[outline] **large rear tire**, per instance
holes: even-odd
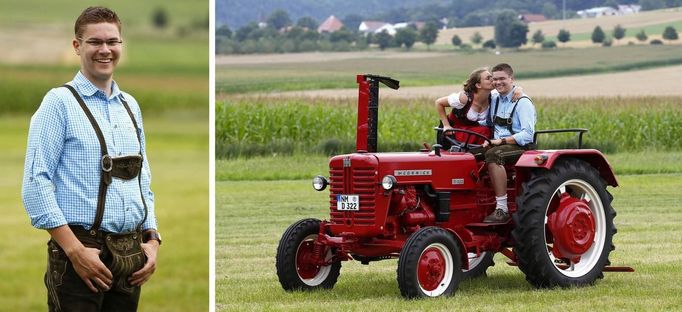
[[[589,285],[603,277],[603,268],[607,265],[610,251],[615,249],[611,239],[616,232],[613,220],[616,214],[611,205],[612,197],[606,190],[606,185],[596,170],[586,162],[576,159],[558,159],[551,170],[539,169],[533,172],[529,181],[523,184],[523,194],[517,198],[518,211],[512,216],[516,226],[512,233],[515,243],[514,251],[518,259],[519,268],[524,272],[528,281],[537,287],[564,287]]]
[[[412,234],[408,239],[400,253],[397,272],[397,279],[401,293],[405,298],[419,298],[445,296],[451,296],[457,288],[462,277],[460,251],[451,234],[443,229],[435,227],[425,227]]]
[[[333,288],[340,274],[341,262],[337,261],[327,266],[320,266],[312,261],[315,246],[314,243],[319,234],[320,220],[314,219],[303,219],[291,225],[285,232],[280,240],[276,257],[276,267],[277,273],[280,283],[284,289],[288,291],[297,290],[308,290],[320,288],[329,289]],[[333,249],[325,246],[320,254],[327,260],[331,259],[333,255]]]

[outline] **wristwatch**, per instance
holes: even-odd
[[[505,138],[501,138],[500,141],[501,139],[500,145],[504,145],[508,143],[507,142]]]
[[[146,243],[150,240],[157,240],[160,246],[162,242],[162,241],[160,233],[158,231],[150,229],[150,230],[145,231],[143,234],[143,242]]]

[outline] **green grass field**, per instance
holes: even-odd
[[[208,269],[208,253],[209,249],[208,232],[208,128],[205,113],[190,112],[183,114],[164,114],[160,116],[146,115],[145,124],[148,146],[148,156],[153,175],[152,189],[155,193],[157,219],[164,238],[163,245],[160,249],[156,273],[143,288],[140,306],[140,311],[207,311],[209,278]],[[0,148],[3,152],[0,156],[4,171],[0,179],[0,201],[5,209],[1,220],[0,235],[3,239],[0,243],[0,281],[0,305],[4,311],[45,311],[47,307],[45,287],[42,280],[47,260],[46,245],[49,235],[44,231],[32,228],[21,201],[21,184],[27,132],[30,115],[0,115]]]
[[[506,53],[498,55],[488,52],[465,53],[459,52],[444,52],[434,55],[429,53],[419,58],[419,52],[413,52],[414,57],[405,60],[383,57],[362,57],[358,58],[322,61],[219,65],[216,69],[216,93],[235,94],[241,93],[344,88],[356,88],[355,75],[365,73],[372,73],[395,77],[401,80],[401,86],[417,86],[459,84],[463,81],[473,68],[493,65],[502,62],[513,63],[517,79],[550,77],[630,70],[677,64],[682,64],[682,45],[663,46],[622,46],[607,48],[600,47],[577,49],[561,49],[548,51],[536,50]]]
[[[343,264],[340,279],[333,290],[286,293],[279,284],[274,267],[276,250],[279,238],[290,224],[302,218],[328,218],[328,192],[313,192],[309,180],[277,181],[225,181],[216,183],[216,301],[218,311],[307,310],[384,311],[410,310],[431,311],[473,310],[478,311],[516,310],[529,311],[563,310],[578,311],[669,311],[682,309],[678,294],[681,289],[678,282],[682,277],[682,269],[678,264],[682,259],[682,233],[676,221],[682,219],[682,205],[675,198],[682,183],[682,175],[678,174],[628,175],[619,177],[620,186],[611,190],[615,198],[613,204],[618,213],[615,221],[619,231],[614,240],[616,247],[610,257],[614,265],[634,266],[636,273],[606,273],[605,278],[592,287],[569,289],[537,290],[527,283],[521,271],[504,263],[504,256],[496,256],[497,265],[488,270],[488,277],[461,283],[455,297],[430,300],[405,301],[400,295],[396,280],[396,260],[388,260],[364,266],[356,262]]]

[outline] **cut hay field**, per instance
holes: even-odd
[[[682,259],[682,231],[676,222],[682,218],[682,206],[676,198],[682,183],[682,174],[659,174],[653,175],[619,176],[620,187],[610,189],[614,196],[613,206],[618,213],[615,222],[619,232],[614,238],[616,249],[610,257],[613,264],[635,267],[636,273],[608,273],[592,287],[565,289],[539,290],[527,284],[521,271],[504,263],[504,258],[498,255],[496,261],[497,265],[488,270],[488,277],[462,282],[454,297],[431,300],[405,301],[400,295],[396,280],[396,260],[387,260],[364,266],[356,262],[344,263],[338,282],[332,291],[286,292],[279,285],[275,271],[275,254],[279,238],[290,224],[302,218],[328,218],[328,192],[313,192],[309,180],[221,182],[216,183],[216,311],[255,311],[272,310],[293,311],[332,310],[355,311],[395,311],[404,310],[437,311],[469,310],[478,311],[536,311],[559,310],[582,311],[670,311],[682,309],[678,294],[682,290],[678,282],[682,277],[682,268],[678,264]]]
[[[416,52],[408,53],[386,52],[320,53],[306,53],[281,56],[277,55],[231,56],[217,56],[216,89],[218,100],[228,94],[283,92],[287,91],[356,88],[355,74],[370,73],[391,76],[401,81],[402,87],[420,87],[444,85],[459,85],[474,68],[505,62],[513,65],[518,80],[585,75],[589,74],[623,72],[678,65],[682,64],[682,45],[665,46],[622,46],[606,48],[596,47],[581,49],[561,49],[549,51],[539,51],[505,52],[499,55],[486,52],[469,53],[455,52]],[[675,86],[674,81],[655,77],[656,74],[641,78],[634,72],[630,84],[659,82],[666,86]],[[629,85],[625,85],[622,89],[627,90]],[[609,84],[607,79],[600,82]],[[589,89],[598,89],[592,85]]]

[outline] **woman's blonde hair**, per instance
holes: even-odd
[[[468,93],[471,94],[476,92],[477,90],[476,84],[480,83],[481,81],[481,73],[489,71],[487,67],[482,67],[477,69],[476,69],[471,72],[468,79],[464,82],[463,86],[463,90]]]

